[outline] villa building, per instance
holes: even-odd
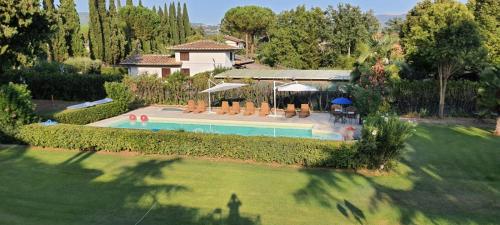
[[[228,35],[225,35],[224,38],[226,44],[232,46],[237,47],[241,49],[245,48],[245,44],[246,44],[244,40]]]
[[[136,55],[129,57],[121,62],[120,65],[127,67],[130,75],[152,74],[156,74],[161,77],[166,77],[175,72],[179,72],[191,76],[202,72],[211,71],[218,67],[229,68],[239,64],[240,60],[236,60],[235,51],[240,50],[239,47],[208,40],[203,40],[174,46],[170,48],[174,53],[174,56],[168,55]]]

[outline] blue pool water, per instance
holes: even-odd
[[[121,121],[110,126],[116,128],[146,129],[155,131],[160,130],[181,130],[190,132],[224,134],[230,134],[246,136],[260,136],[283,137],[290,137],[309,138],[318,139],[341,140],[341,136],[337,134],[313,134],[312,129],[310,128],[290,128],[266,126],[259,126],[228,124],[216,124],[173,122],[159,122],[151,121],[146,123],[125,121]]]

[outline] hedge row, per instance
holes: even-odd
[[[335,141],[323,141],[308,139],[261,137],[249,137],[233,135],[203,134],[178,131],[157,131],[96,127],[62,124],[51,126],[44,126],[35,124],[23,126],[20,130],[18,138],[28,144],[35,146],[73,149],[99,151],[103,150],[116,152],[123,151],[133,151],[148,154],[161,154],[219,158],[228,158],[244,160],[252,160],[260,162],[288,164],[298,164],[311,167],[323,167],[350,168],[353,160],[354,151],[352,146]]]
[[[124,77],[121,75],[109,75],[89,74],[67,73],[51,73],[27,71],[10,71],[0,76],[0,83],[6,83],[10,82],[19,83],[26,83],[31,92],[34,99],[50,99],[74,101],[87,101],[101,99],[106,97],[104,83],[107,82],[119,81]]]
[[[429,115],[437,115],[439,108],[439,86],[437,82],[432,80],[426,81],[407,81],[405,80],[394,84],[391,88],[391,106],[396,112],[401,114],[426,111]],[[445,113],[451,115],[473,115],[477,110],[477,101],[478,91],[481,85],[479,82],[465,81],[448,81],[445,108]]]
[[[55,120],[61,123],[72,124],[83,125],[95,122],[112,117],[120,115],[127,112],[128,108],[126,104],[119,102],[110,102],[112,103],[103,104],[88,108],[73,110],[66,110],[55,114],[54,117]]]

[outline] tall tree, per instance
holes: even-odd
[[[332,49],[339,49],[341,54],[347,54],[349,57],[356,48],[356,44],[368,41],[373,34],[378,30],[379,25],[377,20],[371,11],[363,12],[359,7],[348,4],[339,4],[336,8],[329,6],[326,12],[328,20],[328,25],[327,30],[329,34],[329,40],[327,41]]]
[[[138,6],[143,7],[142,0],[139,0],[138,5]]]
[[[126,43],[125,36],[124,32],[120,25],[120,19],[117,13],[116,6],[115,8],[114,0],[111,0],[109,6],[109,16],[108,16],[110,23],[109,22],[110,30],[109,44],[108,48],[109,48],[106,61],[111,64],[117,64],[122,59],[126,56],[125,53],[125,47]]]
[[[184,24],[182,12],[181,6],[179,1],[178,3],[177,6],[177,19],[179,35],[179,39],[180,43],[185,43],[186,39],[186,34],[184,28]]]
[[[488,52],[488,57],[489,61],[496,65],[500,64],[500,1],[496,0],[469,0],[468,6],[472,11],[479,26],[481,33],[485,39],[484,44]]]
[[[118,10],[122,7],[121,2],[123,0],[117,0],[117,8]]]
[[[302,69],[319,69],[321,53],[320,48],[321,34],[325,24],[325,19],[323,11],[319,8],[314,8],[310,10],[306,10],[305,6],[300,6],[293,10],[286,11],[278,15],[276,24],[269,30],[269,37],[270,41],[264,45],[260,55],[263,62],[272,66],[278,65],[291,68]]]
[[[159,35],[160,28],[161,24],[160,22],[160,18],[157,13],[147,8],[143,7],[135,7],[125,6],[120,11],[120,19],[124,24],[126,36],[126,39],[128,43],[127,54],[132,53],[137,53],[142,52],[149,53],[156,52],[155,40]]]
[[[265,35],[270,25],[274,24],[275,15],[271,9],[257,6],[244,6],[232,8],[225,13],[224,17],[221,22],[221,30],[223,33],[230,34],[236,36],[243,35],[245,39],[246,45],[246,54],[253,54],[255,49],[255,38],[260,35]]]
[[[399,34],[401,31],[404,21],[403,19],[399,17],[389,19],[385,24],[387,26],[384,28],[384,32],[391,34],[392,33]]]
[[[487,67],[480,75],[482,84],[483,84],[478,91],[479,99],[478,104],[481,110],[481,114],[485,115],[489,114],[496,115],[496,128],[493,135],[500,136],[500,65]]]
[[[183,23],[185,35],[187,37],[191,35],[192,35],[192,30],[189,18],[188,11],[186,3],[184,3],[183,6]]]
[[[126,0],[126,6],[133,6],[133,0]]]
[[[179,35],[177,17],[176,19],[176,14],[175,3],[172,2],[170,5],[169,10],[169,17],[170,29],[170,33],[171,43],[175,45],[180,43]]]
[[[99,15],[98,8],[98,0],[89,0],[89,45],[91,46],[90,53],[91,58],[96,59],[102,59],[104,48],[103,50],[104,43],[102,31],[102,22]]]
[[[59,28],[64,30],[64,37],[68,46],[68,52],[69,56],[85,56],[85,50],[83,40],[83,35],[80,30],[80,22],[78,14],[76,10],[74,0],[61,0],[58,12],[61,18],[63,23],[63,27]]]
[[[444,112],[447,82],[451,76],[458,73],[466,68],[471,68],[484,58],[481,40],[477,25],[472,14],[465,5],[453,0],[425,0],[418,3],[408,14],[402,29],[402,42],[406,50],[408,61],[412,62],[413,60],[424,61],[433,66],[437,71],[439,83],[439,116],[444,118]]]
[[[43,52],[43,43],[47,42],[52,31],[50,28],[52,22],[45,12],[40,9],[39,0],[11,1],[0,1],[0,25],[0,73],[4,70],[17,66],[29,64],[39,53]]]

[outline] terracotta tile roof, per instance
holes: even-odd
[[[146,65],[177,66],[182,65],[182,62],[178,62],[174,59],[176,58],[169,55],[133,55],[121,61],[120,64],[125,65]]]
[[[210,51],[231,50],[239,50],[239,48],[221,43],[209,40],[200,40],[202,41],[198,41],[177,45],[170,48],[170,49],[175,51],[178,50],[189,50]]]
[[[237,38],[233,36],[228,35],[224,35],[224,39],[236,42],[244,42],[244,40]]]

